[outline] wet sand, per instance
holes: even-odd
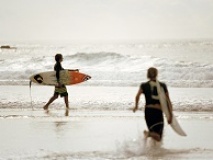
[[[70,111],[69,115],[65,115],[65,110],[52,110],[48,113],[42,110],[14,110],[1,110],[0,128],[1,132],[0,141],[0,158],[5,159],[79,159],[158,159],[211,159],[213,155],[213,144],[211,141],[211,135],[213,134],[212,121],[213,115],[201,113],[200,114],[182,113],[176,113],[177,117],[188,136],[186,137],[179,137],[167,124],[165,127],[163,142],[160,146],[158,143],[156,147],[149,138],[146,142],[143,136],[143,131],[146,127],[144,120],[144,116],[142,112],[135,113],[114,111],[94,112],[88,112]]]
[[[70,111],[66,113],[63,99],[59,99],[50,106],[48,113],[41,108],[53,93],[53,87],[33,86],[31,91],[32,99],[32,107],[31,104],[29,86],[0,86],[1,91],[0,102],[0,159],[92,159],[107,159],[151,160],[156,159],[169,160],[167,159],[177,160],[212,159],[213,155],[213,143],[211,139],[213,132],[212,121],[213,123],[213,115],[211,111],[212,101],[212,89],[170,89],[171,96],[176,108],[175,115],[183,128],[187,134],[187,137],[181,137],[174,132],[168,125],[165,125],[164,137],[162,143],[155,145],[151,139],[144,140],[143,131],[147,128],[144,120],[143,105],[144,102],[143,97],[140,102],[140,110],[134,114],[130,109],[133,105],[134,97],[137,91],[138,87],[94,87],[84,86],[68,87],[70,103]],[[186,111],[192,109],[189,107],[195,107],[196,110]],[[179,102],[183,103],[183,109]]]

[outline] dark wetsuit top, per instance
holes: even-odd
[[[154,99],[153,96],[158,96],[157,87],[155,86],[151,86],[150,83],[152,81],[147,81],[149,82],[142,83],[140,87],[143,91],[143,92],[145,95],[146,105],[155,104],[160,104],[160,103],[159,99]],[[166,94],[168,92],[166,84],[159,82],[161,87],[163,87],[163,88]]]
[[[55,90],[54,94],[57,95],[59,95],[59,93],[61,97],[69,96],[68,95],[68,93],[65,85],[63,83],[60,87],[56,86],[55,85]],[[62,67],[60,62],[56,62],[55,66],[54,67],[55,72],[56,70],[56,74],[57,82],[59,82],[60,78],[60,71],[65,69]]]
[[[162,139],[162,137],[163,130],[164,124],[163,115],[162,110],[157,109],[148,107],[145,107],[145,117],[147,126],[150,132],[154,132],[159,134]],[[142,83],[140,87],[145,95],[146,103],[146,105],[149,105],[160,104],[160,102],[158,96],[157,87],[155,81],[147,81],[149,82]],[[162,86],[166,94],[168,92],[166,84],[160,82],[159,81],[161,88]]]
[[[62,67],[60,62],[56,62],[55,67],[54,65],[54,69],[56,72],[56,76],[58,83],[60,79],[60,70],[64,70],[64,68]]]

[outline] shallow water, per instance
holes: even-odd
[[[100,159],[106,160],[110,159],[149,160],[160,159],[165,160],[172,159],[176,160],[213,159],[213,144],[210,140],[213,133],[212,126],[213,97],[212,82],[213,41],[164,41],[166,42],[149,42],[106,44],[31,44],[27,43],[15,44],[16,50],[0,50],[0,72],[0,88],[1,92],[0,99],[0,159],[89,159],[93,160]],[[174,133],[170,127],[166,125],[162,144],[155,145],[150,139],[144,141],[143,132],[146,127],[143,114],[144,96],[140,101],[140,109],[136,114],[131,111],[134,105],[134,100],[141,81],[146,81],[146,69],[152,66],[157,67],[159,71],[159,79],[167,83],[175,112],[178,120],[188,136],[180,137]],[[90,81],[76,86],[68,86],[70,109],[69,113],[65,111],[63,99],[58,99],[49,108],[49,113],[44,112],[42,108],[53,93],[54,87],[32,85],[31,91],[28,85],[30,76],[35,73],[52,70],[54,63],[54,54],[60,52],[64,55],[63,68],[77,68],[93,77]]]
[[[87,111],[96,110],[104,111],[117,110],[124,111],[133,109],[134,103],[134,99],[139,87],[111,87],[89,86],[78,85],[74,86],[69,86],[67,87],[69,94],[70,108],[73,110],[89,110]],[[41,109],[53,94],[55,87],[33,85],[31,89],[27,86],[0,86],[2,93],[0,97],[0,108],[11,109],[9,108],[18,109],[30,109],[32,108],[37,109]],[[173,103],[174,111],[212,112],[213,110],[213,90],[210,88],[169,88],[170,96]],[[50,109],[65,109],[63,98],[58,98],[50,107]],[[145,101],[144,96],[141,96],[140,105],[140,109],[143,109]]]
[[[53,70],[55,53],[62,53],[64,57],[63,67],[68,69],[77,68],[82,72],[90,75],[92,78],[86,85],[101,86],[137,86],[142,81],[146,81],[146,70],[150,67],[155,67],[159,69],[159,79],[168,83],[173,87],[181,87],[200,88],[204,87],[213,88],[212,74],[213,50],[213,42],[210,40],[191,40],[167,41],[144,41],[136,43],[132,42],[121,43],[114,43],[110,44],[106,43],[100,44],[101,43],[87,44],[78,43],[62,44],[43,43],[29,44],[31,43],[13,44],[18,48],[15,50],[0,50],[0,69],[1,73],[0,78],[0,84],[6,85],[13,84],[23,84],[27,85],[30,76],[40,72],[51,71]]]
[[[213,117],[212,114],[201,113],[197,114],[185,113],[176,113],[177,116],[182,126],[188,135],[187,137],[181,137],[172,131],[170,127],[166,125],[162,144],[155,144],[151,139],[145,140],[143,136],[143,130],[146,129],[143,112],[137,112],[136,114],[128,112],[111,111],[95,112],[88,112],[70,111],[68,116],[65,116],[65,110],[51,110],[48,112],[40,110],[35,111],[29,110],[1,110],[0,112],[1,118],[1,124],[0,128],[1,132],[0,141],[0,158],[5,159],[105,159],[166,159],[210,159],[213,155],[213,143],[209,142],[209,138],[213,132],[212,125],[212,119],[207,118],[206,116]],[[205,131],[208,130],[208,132],[200,132],[201,130]]]

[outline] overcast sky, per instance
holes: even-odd
[[[64,40],[123,40],[158,39],[176,39],[207,38],[213,38],[213,0],[0,0],[0,41],[10,41],[57,40],[59,41]]]

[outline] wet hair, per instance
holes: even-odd
[[[55,61],[58,62],[59,62],[60,58],[61,60],[63,56],[61,56],[63,55],[59,53],[55,55]]]
[[[148,69],[147,74],[147,78],[151,79],[155,79],[156,78],[158,74],[158,70],[156,68],[152,67]]]

